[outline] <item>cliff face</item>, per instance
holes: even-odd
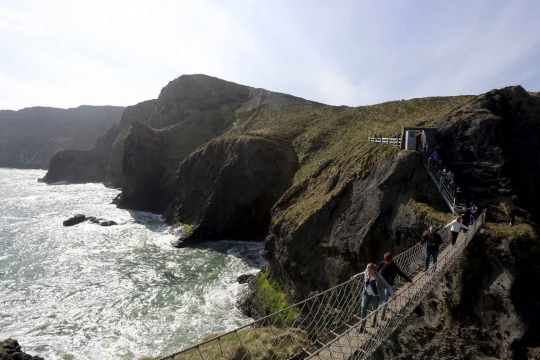
[[[379,351],[377,358],[421,359],[427,357],[455,359],[496,358],[505,359],[526,359],[527,348],[540,348],[540,297],[534,287],[540,275],[540,264],[536,260],[540,255],[540,238],[537,225],[539,220],[536,202],[540,199],[537,193],[539,176],[540,132],[540,98],[518,86],[489,92],[477,97],[467,104],[446,115],[438,121],[441,154],[446,165],[456,172],[456,178],[468,197],[488,210],[488,225],[473,241],[462,258],[446,276],[445,281],[436,288],[422,306],[424,316],[412,316],[408,325],[395,334]],[[518,209],[516,225],[509,227],[509,210],[513,207]]]
[[[89,150],[76,150],[72,149],[60,151],[53,156],[50,161],[49,170],[43,180],[44,182],[51,183],[62,181],[68,181],[74,183],[97,182],[102,182],[107,181],[111,186],[118,187],[122,185],[123,179],[121,168],[121,164],[123,155],[123,143],[131,124],[135,121],[147,121],[153,108],[155,101],[150,100],[133,106],[127,107],[122,114],[120,122],[112,125],[106,132],[95,141],[94,147]]]
[[[104,133],[111,125],[119,120],[124,108],[112,106],[82,106],[71,109],[61,109],[41,107],[28,108],[17,111],[0,110],[0,167],[31,168],[39,168],[44,169],[48,168],[50,159],[58,152],[66,149],[83,150],[90,149],[98,137]]]
[[[529,94],[520,86],[491,91],[477,97],[467,104],[442,118],[436,125],[439,129],[440,151],[448,166],[455,170],[460,183],[471,196],[485,199],[500,196],[508,198],[515,196],[522,207],[530,210],[538,220],[540,212],[536,203],[540,196],[540,103],[540,97]]]
[[[116,188],[122,188],[124,181],[122,166],[123,161],[125,140],[129,134],[131,125],[136,122],[147,123],[156,104],[156,100],[148,100],[126,108],[122,116],[119,126],[119,133],[114,139],[109,151],[109,158],[105,180],[106,184]],[[112,127],[109,131],[113,131]]]
[[[168,213],[168,220],[172,223],[179,222],[192,225],[189,231],[185,231],[178,244],[186,245],[206,240],[234,239],[245,240],[263,239],[267,234],[270,221],[270,210],[286,189],[290,186],[298,166],[295,152],[289,142],[255,136],[240,136],[238,137],[226,137],[215,140],[200,150],[195,152],[182,162],[174,188],[177,189],[177,198]]]
[[[352,274],[362,271],[367,263],[380,259],[385,251],[400,252],[417,243],[422,233],[429,224],[440,225],[440,220],[427,218],[416,211],[419,201],[436,198],[438,194],[435,187],[428,178],[418,154],[410,152],[397,154],[377,163],[366,177],[353,178],[332,190],[332,183],[327,190],[331,195],[328,202],[323,204],[297,227],[292,228],[285,218],[282,223],[274,225],[266,241],[266,249],[272,276],[279,279],[292,289],[296,298],[304,298],[312,291],[323,290],[347,280]],[[286,194],[276,206],[275,212],[295,201],[295,195]]]
[[[221,135],[233,127],[236,120],[236,111],[240,105],[248,100],[251,88],[203,75],[180,76],[163,88],[146,126],[135,126],[126,138],[123,163],[123,175],[126,180],[123,187],[121,206],[135,209],[162,212],[170,199],[168,195],[173,175],[184,158],[200,146]]]

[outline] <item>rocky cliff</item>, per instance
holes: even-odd
[[[189,225],[189,231],[185,231],[177,245],[186,245],[208,240],[232,239],[245,240],[262,240],[266,236],[270,222],[270,211],[272,207],[291,184],[298,165],[296,155],[290,143],[286,141],[251,135],[219,138],[189,156],[180,166],[174,188],[177,192],[177,197],[169,213],[170,221],[177,221]]]
[[[518,86],[489,92],[474,98],[470,102],[441,118],[438,122],[440,143],[439,149],[447,166],[454,170],[468,197],[487,209],[489,224],[473,241],[462,258],[446,276],[445,281],[436,288],[421,307],[420,316],[411,316],[408,324],[391,338],[378,352],[377,358],[422,359],[428,357],[455,359],[525,359],[528,348],[540,348],[540,297],[534,287],[540,275],[540,265],[536,260],[540,255],[539,217],[536,203],[539,199],[538,193],[540,138],[540,98]],[[512,207],[518,208],[516,226],[509,227],[509,212]]]
[[[236,122],[236,110],[248,100],[251,88],[204,75],[180,76],[163,88],[159,96],[155,107],[146,125],[139,124],[133,127],[125,142],[123,169],[125,181],[123,188],[121,206],[135,209],[162,212],[171,199],[169,195],[172,191],[169,187],[173,180],[173,176],[179,165],[191,152],[231,129]]]
[[[83,150],[90,149],[98,137],[102,135],[111,125],[119,120],[124,109],[123,107],[107,106],[82,106],[71,109],[62,109],[42,107],[27,108],[18,111],[0,110],[0,167],[29,168],[37,168],[44,169],[48,168],[50,159],[58,152],[66,149]]]
[[[392,147],[365,142],[370,134],[389,134],[406,125],[433,125],[439,128],[439,150],[446,166],[454,171],[467,196],[488,210],[490,223],[482,237],[476,239],[464,259],[456,265],[443,284],[428,297],[421,320],[410,318],[411,324],[387,345],[378,356],[389,358],[426,357],[432,355],[455,358],[485,356],[508,358],[521,358],[526,348],[540,345],[532,334],[537,331],[540,300],[524,286],[540,275],[540,270],[533,260],[538,254],[537,215],[531,206],[538,197],[535,192],[538,167],[538,97],[516,86],[475,96],[416,99],[356,108],[332,107],[265,91],[250,89],[248,100],[252,105],[241,104],[235,112],[236,125],[182,160],[177,170],[156,167],[164,141],[159,131],[142,127],[136,138],[146,141],[144,153],[155,157],[142,161],[153,166],[144,172],[156,177],[149,185],[161,182],[151,199],[159,198],[169,221],[183,223],[188,230],[182,234],[184,245],[207,239],[243,239],[250,224],[259,224],[260,215],[245,211],[245,204],[267,192],[257,184],[266,176],[272,176],[275,188],[272,199],[282,194],[269,211],[269,225],[263,222],[251,236],[260,236],[268,229],[265,245],[269,263],[268,276],[294,300],[337,284],[364,267],[367,262],[379,260],[384,251],[400,252],[415,243],[430,224],[440,226],[451,219],[415,153],[398,151]],[[271,142],[278,139],[285,152],[266,158],[251,151],[253,140]],[[240,166],[258,158],[266,169],[252,178],[245,173],[247,168],[259,169],[259,165]],[[518,225],[511,229],[507,224],[511,206],[519,208]],[[272,157],[294,160],[271,162]],[[266,211],[268,205],[250,205]]]
[[[122,162],[124,142],[132,123],[136,121],[147,122],[155,104],[155,100],[149,100],[136,105],[127,107],[123,112],[120,121],[114,124],[101,136],[95,142],[94,147],[88,150],[82,150],[70,149],[56,153],[50,160],[49,170],[43,180],[44,182],[51,183],[62,181],[68,181],[74,183],[97,182],[106,182],[114,187],[121,187],[123,183],[123,178],[121,166]]]
[[[540,346],[536,333],[539,327],[540,299],[529,287],[540,274],[536,257],[540,254],[537,224],[539,220],[537,208],[539,179],[540,99],[536,93],[528,93],[520,87],[510,87],[481,95],[414,99],[354,108],[328,106],[287,95],[248,87],[201,75],[188,75],[174,80],[164,88],[151,108],[151,113],[131,122],[109,143],[116,160],[111,178],[118,179],[121,161],[123,190],[120,206],[163,213],[169,223],[179,227],[181,246],[217,239],[265,239],[265,250],[269,265],[265,276],[293,301],[341,282],[387,251],[398,253],[415,243],[430,223],[439,226],[452,219],[421,164],[418,153],[400,151],[390,146],[366,142],[366,137],[375,134],[391,134],[408,125],[438,126],[439,151],[445,166],[454,172],[468,199],[473,199],[489,212],[488,225],[482,235],[475,239],[467,253],[426,300],[419,318],[411,317],[407,326],[380,350],[379,358],[476,357],[522,358],[526,348]],[[509,212],[514,206],[518,211],[517,225],[511,228],[507,225]],[[106,178],[104,167],[100,164],[101,178]]]

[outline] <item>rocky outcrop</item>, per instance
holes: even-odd
[[[122,199],[120,206],[133,209],[162,212],[170,199],[167,195],[174,174],[181,162],[192,152],[200,146],[223,134],[234,126],[236,119],[236,111],[240,105],[248,100],[251,88],[204,75],[180,76],[162,89],[154,110],[146,126],[142,124],[134,125],[125,141],[123,168],[124,179]]]
[[[298,163],[294,149],[289,142],[255,136],[240,136],[238,137],[225,137],[214,140],[185,159],[180,166],[174,188],[178,193],[177,198],[169,213],[168,221],[172,223],[179,222],[192,225],[189,232],[182,237],[177,244],[183,246],[207,240],[232,239],[237,240],[247,240],[262,239],[266,236],[270,222],[270,210],[286,189],[290,187],[295,173],[298,167]]]
[[[500,196],[516,196],[520,204],[535,214],[538,220],[540,216],[540,210],[536,203],[540,196],[540,131],[540,98],[527,93],[521,86],[515,86],[489,92],[478,96],[470,102],[445,116],[436,124],[439,128],[440,151],[444,160],[457,176],[458,184],[463,186],[468,195],[482,199]]]
[[[86,220],[86,216],[82,214],[78,214],[68,219],[63,222],[63,226],[73,226],[83,222]]]
[[[40,181],[47,183],[55,183],[65,181],[73,183],[100,182],[104,180],[106,161],[101,155],[93,151],[69,150],[65,150],[59,152],[53,156],[50,162],[48,172]]]
[[[7,339],[0,342],[0,360],[44,360],[42,357],[32,356],[23,352],[17,340],[11,339]]]
[[[99,218],[98,218],[91,216],[86,216],[82,214],[78,214],[68,219],[63,222],[63,226],[72,226],[76,225],[85,221],[89,221],[92,223],[107,227],[109,226],[118,225],[117,223],[111,220],[106,220]]]
[[[151,114],[156,104],[156,100],[148,100],[126,108],[123,114],[119,127],[120,132],[119,132],[111,146],[108,158],[109,158],[105,180],[106,185],[116,188],[122,188],[124,183],[123,171],[122,168],[124,152],[125,139],[129,134],[131,125],[136,122],[145,123],[149,120]]]
[[[69,149],[78,150],[85,150],[90,149],[96,140],[113,124],[119,120],[124,109],[123,107],[109,106],[82,106],[71,109],[62,109],[42,107],[27,108],[17,111],[10,111],[6,110],[0,111],[0,167],[48,169],[51,158],[60,151]]]
[[[68,150],[59,152],[53,156],[50,162],[49,170],[46,175],[42,180],[48,183],[53,183],[61,181],[67,181],[72,183],[101,182],[107,181],[113,187],[121,186],[123,179],[120,165],[122,161],[123,151],[123,142],[128,132],[132,122],[142,120],[147,121],[155,103],[154,99],[126,108],[119,123],[112,125],[105,134],[97,139],[92,149],[84,151]]]
[[[366,178],[356,178],[342,184],[333,194],[331,200],[309,215],[300,227],[290,229],[286,220],[275,223],[266,241],[266,250],[272,276],[279,279],[292,289],[296,298],[304,298],[312,291],[323,290],[348,279],[352,273],[360,272],[368,262],[382,258],[382,254],[387,251],[398,253],[415,244],[429,224],[424,217],[417,215],[410,204],[412,199],[429,199],[437,196],[437,190],[428,179],[418,153],[401,153],[377,164]],[[287,193],[276,206],[277,210],[295,199]]]
[[[377,359],[422,359],[428,357],[454,359],[496,358],[501,359],[526,359],[527,349],[540,347],[540,297],[532,290],[540,274],[540,266],[536,260],[540,255],[537,201],[540,143],[540,99],[518,86],[487,92],[438,120],[440,151],[447,168],[454,170],[468,197],[475,200],[488,210],[488,227],[476,237],[461,259],[445,277],[445,281],[432,292],[422,306],[424,316],[411,318],[408,324],[379,349]],[[516,206],[521,214],[515,227],[509,227],[508,209]]]

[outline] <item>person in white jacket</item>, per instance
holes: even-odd
[[[363,279],[364,281],[364,290],[362,295],[361,314],[363,320],[367,315],[367,309],[370,303],[373,305],[373,312],[377,309],[380,303],[386,303],[388,293],[395,301],[396,295],[392,288],[383,277],[378,273],[376,264],[369,263],[366,268]],[[372,322],[372,327],[376,326],[377,320],[377,313],[375,313]],[[352,281],[361,278],[362,273],[350,277]],[[365,319],[359,330],[361,333],[364,329]],[[383,319],[384,317],[384,311],[383,312]]]
[[[445,228],[450,227],[452,238],[452,245],[455,245],[459,232],[461,228],[468,229],[468,227],[462,224],[462,216],[459,216],[451,222],[449,224],[445,225]]]

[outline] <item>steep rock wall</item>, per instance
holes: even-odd
[[[171,183],[175,172],[182,161],[194,150],[231,129],[236,122],[236,111],[240,105],[248,100],[251,88],[204,75],[180,76],[163,88],[148,122],[148,127],[135,126],[125,139],[123,170],[124,184],[120,206],[128,208],[158,212],[163,212],[171,199],[170,195]]]
[[[240,136],[238,137],[223,137],[211,142],[185,159],[180,166],[175,186],[178,193],[177,198],[168,215],[168,221],[172,223],[179,222],[192,225],[190,231],[183,234],[178,244],[183,246],[207,240],[231,239],[240,240],[249,240],[265,238],[270,222],[270,210],[286,189],[290,187],[298,165],[295,151],[289,142],[255,136]]]
[[[332,200],[324,204],[297,227],[292,227],[286,220],[274,224],[266,241],[266,249],[272,277],[283,281],[294,290],[294,294],[298,299],[307,296],[310,291],[326,289],[348,279],[350,275],[363,269],[367,263],[381,259],[384,251],[399,253],[417,242],[420,236],[429,224],[425,222],[425,218],[415,214],[410,202],[416,199],[427,199],[437,196],[437,189],[428,179],[418,154],[411,152],[404,152],[378,163],[367,177],[354,179],[343,185],[334,195]],[[276,206],[277,210],[295,199],[284,196]]]
[[[540,97],[529,94],[519,85],[489,92],[478,96],[470,102],[440,119],[438,123],[441,154],[444,160],[457,175],[458,184],[463,186],[469,195],[484,199],[500,196],[508,197],[515,195],[521,205],[535,214],[538,222],[540,214],[537,202],[540,197],[540,117]]]
[[[126,108],[119,123],[113,124],[107,132],[96,140],[93,148],[89,150],[83,150],[79,151],[71,150],[60,151],[53,156],[50,161],[49,170],[43,180],[44,182],[51,183],[62,181],[68,181],[73,183],[100,182],[106,181],[112,186],[117,187],[121,186],[123,180],[122,173],[120,166],[123,155],[123,141],[129,128],[134,121],[142,120],[147,121],[155,104],[155,100],[149,100]]]

